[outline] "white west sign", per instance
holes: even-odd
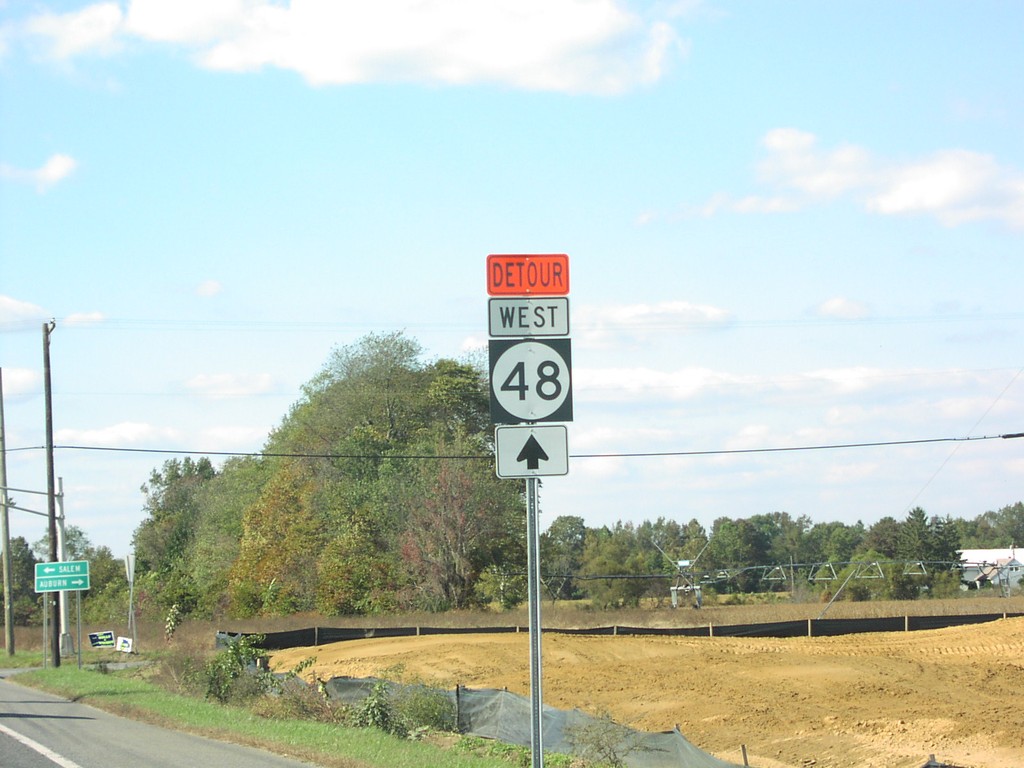
[[[569,300],[565,297],[535,298],[518,297],[514,298],[493,298],[488,301],[489,333],[492,337],[530,337],[565,336],[569,334]]]

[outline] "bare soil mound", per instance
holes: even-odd
[[[691,742],[717,756],[742,765],[741,745],[746,745],[751,765],[767,768],[919,768],[932,753],[940,760],[972,768],[1020,768],[1024,763],[1024,617],[931,631],[858,635],[835,638],[756,639],[727,638],[593,637],[548,633],[543,636],[543,690],[545,703],[563,709],[577,707],[594,714],[605,713],[640,730],[663,731],[677,725]],[[449,687],[504,688],[529,696],[528,634],[446,635],[351,641],[313,648],[295,648],[273,654],[274,669],[288,669],[312,655],[317,661],[305,674],[325,679],[336,676],[378,676],[400,667],[405,677]]]

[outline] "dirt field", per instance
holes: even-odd
[[[543,642],[544,702],[552,707],[609,713],[615,720],[649,732],[667,730],[677,724],[691,742],[719,757],[742,765],[741,744],[746,745],[751,766],[768,768],[919,768],[932,753],[940,760],[972,768],[1022,768],[1024,758],[1024,618],[960,628],[828,638],[767,639],[586,637],[545,634]],[[309,673],[325,679],[334,676],[374,676],[401,664],[405,676],[452,687],[457,683],[476,688],[503,688],[529,696],[529,637],[525,634],[432,636],[352,641],[314,648],[296,648],[274,654],[274,668],[286,669],[313,655],[318,661]]]

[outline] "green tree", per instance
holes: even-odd
[[[995,511],[986,511],[965,526],[963,546],[967,548],[1003,548],[1024,545],[1024,502],[1019,501],[1014,504],[1005,506]]]
[[[961,548],[959,527],[953,518],[948,516],[944,518],[932,517],[929,522],[928,551],[928,560],[937,563],[943,562],[954,563],[959,561],[958,552]]]
[[[900,523],[890,515],[882,518],[869,528],[860,547],[864,551],[872,551],[878,553],[885,559],[892,559],[896,557],[900,543]]]
[[[807,550],[804,561],[809,563],[836,562],[849,562],[864,540],[866,532],[863,524],[859,522],[852,526],[840,522],[816,523],[806,535]]]
[[[187,457],[182,460],[172,459],[164,463],[162,469],[153,471],[148,482],[141,487],[146,499],[143,510],[147,516],[135,531],[133,539],[137,573],[142,583],[148,586],[146,597],[154,599],[157,605],[166,610],[175,604],[187,614],[198,604],[199,594],[190,577],[189,556],[201,511],[199,497],[201,489],[217,475],[208,458],[202,457],[197,460]]]
[[[587,593],[595,606],[602,609],[637,606],[651,585],[647,579],[630,577],[642,577],[650,574],[650,565],[636,541],[636,530],[632,524],[618,522],[614,527],[588,530],[584,548],[583,569],[590,577],[586,584]]]
[[[931,552],[930,532],[927,515],[921,507],[916,507],[908,513],[906,518],[900,525],[897,532],[895,551],[895,557],[912,561],[929,559]]]
[[[578,588],[575,577],[582,567],[587,530],[583,518],[578,516],[558,516],[540,536],[540,553],[545,587],[552,601],[576,599],[579,595]]]
[[[361,449],[354,462],[344,461],[334,464],[355,475],[374,470],[380,462],[364,463],[358,460],[364,456],[377,457],[391,448],[404,444],[424,426],[427,413],[427,376],[424,365],[418,360],[423,351],[419,344],[399,333],[380,335],[370,334],[354,345],[335,349],[320,372],[302,388],[303,396],[269,438],[268,450],[272,452],[332,453],[343,447]]]
[[[15,625],[22,626],[41,622],[42,618],[38,597],[35,593],[35,564],[41,561],[36,559],[28,542],[24,537],[18,536],[10,539],[9,552],[11,567],[12,618]],[[3,605],[3,595],[0,593],[0,605]]]
[[[721,569],[741,569],[752,566],[766,564],[768,560],[771,528],[763,524],[762,520],[751,521],[746,519],[731,519],[723,517],[716,520],[712,527],[712,532],[708,552],[711,567]],[[735,587],[743,592],[754,591],[760,586],[760,574],[754,571],[741,571],[734,580]]]
[[[220,472],[200,489],[197,498],[200,511],[196,519],[194,531],[185,556],[188,582],[192,585],[197,596],[194,615],[204,618],[219,618],[225,616],[230,607],[229,586],[230,571],[238,556],[244,527],[243,523],[245,512],[256,503],[262,490],[276,465],[274,461],[255,457],[232,457],[225,462]]]
[[[299,465],[290,463],[283,465],[266,487],[255,504],[245,513],[238,557],[228,575],[234,613],[241,616],[266,615],[283,615],[313,609],[317,587],[317,561],[323,544],[322,527],[303,502],[304,483],[306,479]]]
[[[437,459],[419,462],[414,481],[407,487],[405,496],[406,522],[401,541],[401,552],[421,603],[428,608],[465,608],[473,603],[477,579],[487,567],[521,560],[523,548],[523,506],[519,483],[497,480],[489,461],[447,457],[484,454],[478,439],[464,438],[451,445],[440,443],[431,451]]]
[[[356,510],[348,516],[342,528],[328,540],[318,560],[317,610],[328,615],[384,613],[402,606],[404,586],[396,553],[375,525],[375,516],[365,511]]]
[[[482,371],[470,364],[442,358],[427,368],[425,372],[429,382],[426,393],[428,405],[432,412],[431,422],[435,428],[442,428],[446,440],[454,440],[458,434],[483,434],[490,431],[489,396],[487,380]]]

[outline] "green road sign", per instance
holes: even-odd
[[[35,593],[88,590],[90,586],[89,565],[88,561],[68,561],[66,562],[40,563],[35,564]]]

